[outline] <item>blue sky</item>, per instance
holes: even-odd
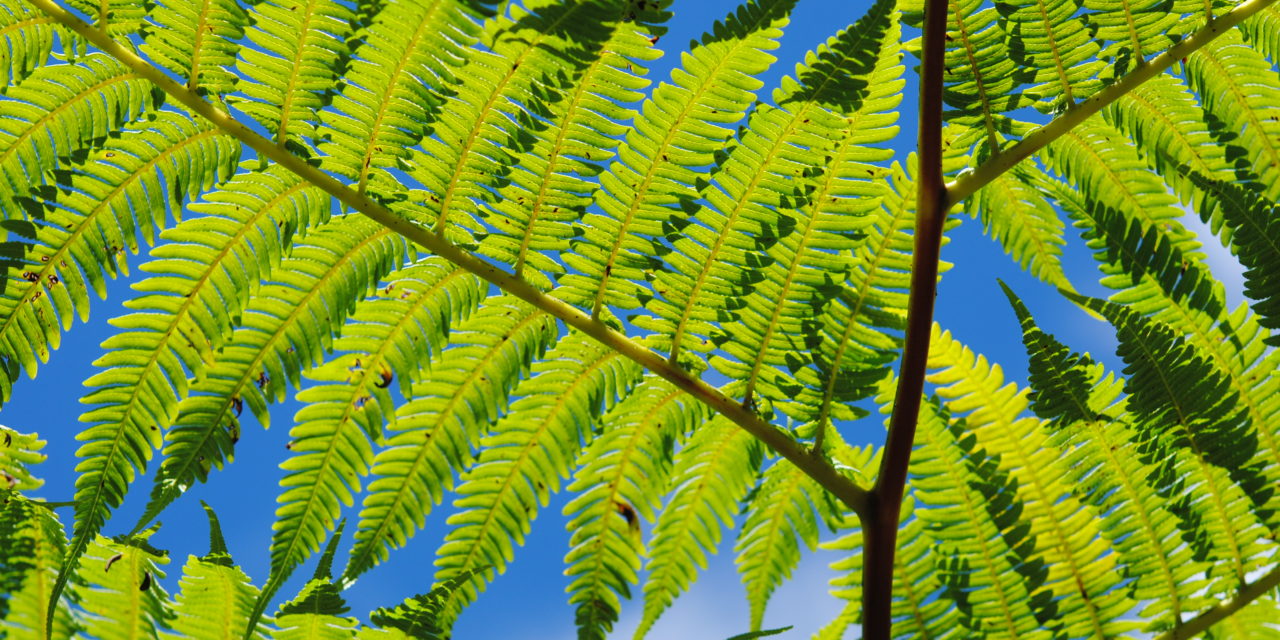
[[[973,349],[1004,365],[1006,380],[1025,382],[1026,371],[1017,323],[994,278],[1003,277],[1026,301],[1041,324],[1076,350],[1089,350],[1113,367],[1111,328],[1073,308],[1047,286],[1020,272],[995,242],[981,235],[980,223],[965,218],[942,255],[956,266],[944,276],[938,295],[938,321]],[[290,419],[297,405],[290,403],[273,408],[275,427],[267,432],[248,425],[234,465],[214,475],[212,485],[198,485],[161,517],[165,525],[152,541],[173,554],[165,587],[174,592],[180,567],[188,553],[203,554],[207,550],[205,520],[198,501],[207,500],[221,517],[234,557],[257,582],[265,580],[277,488]],[[119,280],[112,287],[110,300],[93,304],[90,323],[75,325],[36,380],[19,380],[12,400],[0,410],[0,422],[23,432],[38,431],[47,442],[48,461],[35,471],[48,481],[38,495],[51,500],[69,500],[73,492],[77,423],[83,407],[72,400],[81,394],[81,382],[94,373],[91,362],[103,353],[98,344],[111,333],[106,319],[123,314],[122,302],[132,294]],[[565,501],[562,497],[543,509],[530,538],[509,569],[458,622],[456,638],[562,639],[575,637],[572,609],[567,605],[562,561],[570,539],[559,513]],[[732,568],[731,537],[691,592],[678,601],[651,633],[652,638],[723,638],[747,630],[748,618],[743,589]],[[373,607],[389,605],[429,588],[434,552],[444,534],[443,522],[452,510],[446,502],[429,519],[427,528],[406,548],[393,553],[392,562],[368,573],[346,595],[354,614],[363,618]],[[839,611],[841,603],[827,594],[828,564],[839,556],[822,551],[806,558],[790,583],[780,588],[766,616],[765,627],[795,625],[796,629],[780,638],[805,638]],[[765,97],[783,73],[790,73],[804,53],[859,17],[869,3],[834,0],[800,0],[761,95]],[[657,45],[669,51],[649,75],[654,80],[666,79],[678,51],[738,4],[731,0],[676,0],[671,30]],[[1093,263],[1079,238],[1070,232],[1065,267],[1074,285],[1085,294],[1103,295]],[[134,522],[150,487],[148,477],[136,482],[126,504],[107,525],[107,534],[121,533]],[[1213,242],[1209,262],[1230,292],[1240,290],[1239,265]],[[904,98],[902,128],[897,147],[901,159],[914,147],[915,90],[911,79]],[[852,427],[846,437],[855,442],[878,440],[883,429],[878,417]],[[638,621],[640,603],[633,600],[614,633],[627,638]],[[290,597],[312,569],[307,565],[281,593]],[[1187,225],[1200,231],[1199,221],[1189,215]],[[130,258],[132,268],[144,261],[138,256]]]

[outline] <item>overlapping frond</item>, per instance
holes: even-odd
[[[351,617],[342,617],[350,610],[341,595],[339,586],[332,579],[332,562],[345,524],[343,520],[330,538],[318,563],[312,579],[307,582],[295,598],[281,605],[275,621],[278,629],[271,634],[274,640],[335,640],[351,638],[358,621]],[[256,619],[251,618],[250,625],[254,624]],[[260,600],[256,614],[262,605]]]
[[[1275,488],[1266,485],[1264,472],[1253,461],[1258,448],[1258,437],[1236,391],[1208,360],[1169,327],[1111,302],[1075,297],[1077,301],[1100,313],[1117,328],[1118,354],[1127,364],[1125,385],[1139,457],[1154,468],[1151,485],[1185,523],[1187,542],[1199,559],[1212,558],[1216,563],[1209,573],[1217,591],[1226,591],[1246,580],[1246,574],[1264,565],[1276,546],[1267,540],[1257,515],[1250,511],[1250,504],[1265,506]]]
[[[60,331],[69,329],[75,317],[88,319],[90,290],[105,298],[107,276],[125,268],[124,250],[138,251],[138,235],[153,243],[157,229],[165,227],[167,215],[179,215],[183,202],[227,177],[239,153],[239,145],[214,128],[177,113],[163,112],[154,120],[129,124],[119,138],[111,138],[102,149],[78,155],[78,162],[57,174],[58,188],[40,188],[41,197],[26,200],[34,212],[27,231],[33,242],[19,261],[8,265],[7,283],[0,297],[0,344],[4,355],[20,364],[32,375],[60,342]]]
[[[390,548],[402,547],[417,529],[423,527],[427,514],[453,484],[455,474],[465,470],[473,460],[473,450],[504,410],[519,379],[527,375],[531,360],[542,353],[556,336],[555,319],[512,297],[494,297],[450,334],[450,343],[430,372],[410,389],[410,400],[398,409],[384,447],[372,461],[373,480],[364,499],[345,580],[350,580],[386,558]]]
[[[234,564],[229,554],[216,515],[206,503],[205,510],[209,520],[211,543],[209,553],[200,557],[189,555],[183,570],[179,591],[173,604],[173,617],[169,625],[175,634],[174,638],[189,638],[193,640],[236,640],[243,636],[258,590],[240,568]],[[263,640],[266,634],[260,629],[256,629],[250,640]]]
[[[51,509],[11,494],[0,508],[0,542],[5,546],[2,555],[5,595],[0,613],[0,633],[12,637],[28,637],[43,640],[65,640],[79,629],[70,607],[70,598],[63,592],[56,602],[56,610],[51,614],[51,593],[63,561],[66,545],[63,525]]]
[[[565,78],[546,78],[534,101],[547,123],[524,127],[520,134],[531,139],[521,146],[510,173],[504,176],[510,181],[498,189],[497,197],[487,203],[490,211],[480,211],[492,227],[481,248],[485,254],[512,265],[515,272],[538,283],[540,275],[556,277],[566,271],[556,254],[568,249],[571,240],[577,233],[573,224],[584,215],[598,187],[597,180],[626,130],[624,124],[635,115],[634,103],[643,97],[645,64],[661,54],[655,45],[664,29],[651,23],[663,20],[670,14],[661,11],[660,2],[625,3],[628,14],[638,24],[619,23],[595,51],[580,53],[586,66],[577,72],[576,85]]]
[[[1075,0],[1001,0],[995,4],[1008,37],[1007,44],[1012,60],[1018,67],[1023,81],[1030,85],[1022,94],[1033,101],[1033,106],[1045,112],[1060,110],[1086,98],[1103,86],[1098,76],[1105,63],[1095,58],[1100,48],[1095,35],[1082,16],[1076,15],[1077,5]]]
[[[169,562],[168,554],[148,545],[144,539],[109,539],[99,536],[88,548],[76,576],[85,583],[79,587],[83,595],[78,604],[87,613],[79,619],[87,635],[104,640],[127,640],[157,637],[159,631],[167,628],[172,612],[169,607],[169,598],[159,581],[166,575],[159,567]]]
[[[1035,169],[1021,165],[995,179],[965,202],[967,214],[981,220],[986,234],[996,240],[1019,266],[1041,280],[1057,287],[1070,289],[1071,285],[1061,266],[1062,249],[1065,245],[1063,222],[1044,193],[1032,187],[1026,173]]]
[[[267,0],[257,3],[248,13],[253,27],[246,30],[248,43],[241,48],[237,68],[240,78],[233,104],[273,134],[276,143],[305,143],[315,135],[317,111],[329,103],[337,79],[343,75],[350,53],[349,40],[357,17],[348,4],[332,0]]]
[[[1260,52],[1246,45],[1239,33],[1231,31],[1190,55],[1186,68],[1187,83],[1196,91],[1207,114],[1213,118],[1211,132],[1222,141],[1240,150],[1230,156],[1238,171],[1243,171],[1265,187],[1265,194],[1272,199],[1280,198],[1280,73]]]
[[[603,431],[582,454],[583,462],[569,488],[580,493],[563,508],[569,519],[565,526],[571,534],[566,573],[572,580],[568,589],[580,638],[604,638],[621,615],[621,598],[631,598],[631,585],[636,584],[644,550],[642,522],[653,522],[672,470],[671,455],[674,444],[704,419],[704,409],[667,382],[650,376],[603,418]]]
[[[589,307],[596,316],[605,304],[632,309],[649,296],[645,272],[661,266],[655,259],[655,239],[663,236],[672,218],[683,218],[682,208],[696,200],[700,168],[715,164],[715,156],[734,133],[728,126],[742,119],[762,83],[753,79],[775,60],[766,51],[775,48],[795,0],[752,0],[717,24],[683,60],[683,67],[672,71],[672,82],[659,85],[647,101],[609,170],[601,175],[596,201],[603,213],[587,213],[580,228],[583,234],[562,259],[577,272],[564,278],[566,300]]]
[[[968,432],[976,436],[976,444],[998,459],[997,466],[1016,485],[1022,504],[1020,519],[1035,542],[1036,552],[1027,556],[1030,561],[1045,564],[1043,587],[1052,594],[1053,621],[1047,625],[1071,636],[1110,636],[1125,632],[1130,625],[1119,619],[1135,605],[1119,588],[1122,578],[1111,570],[1115,556],[1099,532],[1095,517],[1072,493],[1067,468],[1059,462],[1058,452],[1048,445],[1048,433],[1037,419],[1023,416],[1028,404],[1027,391],[1005,383],[999,365],[992,366],[945,333],[932,337],[929,382],[939,385],[937,392],[953,416],[962,416]]]
[[[1148,479],[1156,477],[1156,470],[1139,456],[1137,437],[1121,396],[1121,381],[1107,374],[1087,355],[1074,354],[1051,335],[1040,330],[1021,301],[1006,289],[1020,322],[1030,362],[1031,407],[1055,433],[1050,442],[1063,456],[1069,479],[1077,487],[1075,494],[1098,515],[1100,531],[1117,553],[1132,599],[1146,603],[1141,614],[1151,620],[1150,629],[1165,628],[1205,604],[1203,576],[1209,568],[1202,558],[1196,558],[1181,534],[1191,523],[1180,519],[1163,503]]]
[[[110,56],[94,53],[77,59],[74,63],[43,66],[16,85],[7,89],[0,102],[6,116],[0,123],[0,212],[4,219],[21,219],[24,211],[15,198],[28,194],[31,188],[44,183],[48,171],[64,165],[75,151],[84,149],[121,128],[123,124],[158,106],[160,100],[150,84]]]
[[[759,278],[760,261],[754,254],[776,242],[793,221],[781,217],[805,203],[807,185],[796,176],[810,177],[817,169],[815,152],[826,149],[843,132],[842,107],[870,97],[868,87],[877,83],[895,81],[893,70],[881,64],[893,53],[884,43],[897,41],[897,18],[892,1],[877,2],[863,19],[810,54],[793,78],[787,77],[774,96],[780,106],[759,105],[749,117],[740,139],[720,158],[712,177],[699,183],[699,196],[706,201],[688,220],[671,219],[666,237],[674,250],[664,258],[670,267],[651,272],[656,298],[645,305],[654,317],[645,319],[644,327],[671,335],[673,360],[683,348],[706,352],[713,348],[710,338],[718,333],[719,323],[737,321],[743,296]],[[855,216],[865,212],[865,203],[855,203],[855,191],[831,194],[825,208]]]
[[[686,590],[696,577],[697,571],[706,567],[707,555],[716,551],[722,538],[724,527],[732,526],[738,503],[757,482],[763,452],[759,442],[723,419],[712,419],[699,428],[676,455],[670,482],[671,493],[654,526],[649,546],[650,560],[646,567],[648,575],[643,588],[645,598],[643,614],[635,638],[642,638],[679,594]]]
[[[901,99],[899,80],[902,70],[897,49],[880,42],[855,40],[851,81],[863,89],[853,93],[836,81],[813,88],[813,97],[836,115],[827,134],[832,142],[810,152],[824,153],[823,164],[801,173],[804,193],[793,211],[779,217],[776,242],[756,254],[759,265],[751,279],[755,280],[738,313],[741,322],[723,325],[713,338],[726,355],[710,359],[716,370],[743,382],[743,401],[749,404],[759,397],[775,402],[807,402],[802,390],[823,390],[827,379],[807,361],[804,346],[812,346],[813,316],[833,295],[840,273],[850,269],[841,259],[856,247],[884,192],[881,184],[873,180],[884,171],[875,164],[893,157],[884,144],[896,134],[897,106]],[[873,15],[860,25],[870,35],[878,31],[897,33],[895,14]]]
[[[244,30],[249,21],[246,11],[236,0],[201,0],[197,3],[179,0],[159,0],[147,14],[152,26],[148,29],[141,50],[150,58],[185,80],[188,88],[220,97],[234,90],[237,80],[232,70]]]
[[[349,70],[348,80],[334,99],[332,107],[321,112],[320,149],[327,157],[324,167],[358,182],[359,191],[365,192],[371,180],[375,181],[374,193],[384,199],[402,189],[388,170],[396,166],[396,159],[408,159],[411,149],[428,133],[426,125],[436,115],[447,86],[454,83],[456,70],[469,56],[468,45],[474,44],[479,26],[466,14],[464,1],[446,0],[432,3],[401,1],[384,6],[364,33]]]
[[[482,239],[486,232],[480,216],[480,202],[493,200],[492,189],[505,181],[514,164],[513,151],[525,151],[534,140],[521,129],[541,129],[550,115],[545,105],[566,99],[561,90],[575,85],[594,59],[602,55],[601,47],[614,29],[618,29],[626,6],[622,0],[564,3],[539,0],[511,7],[511,17],[501,16],[487,24],[482,40],[489,50],[472,49],[448,100],[442,107],[432,133],[406,163],[409,172],[427,191],[412,197],[426,208],[418,214],[438,232],[457,231],[459,240]],[[491,225],[509,231],[513,221],[501,215],[509,207],[490,207],[487,212],[498,215]],[[497,255],[504,262],[511,256]]]
[[[0,424],[0,484],[0,490],[23,492],[35,489],[43,485],[43,481],[33,475],[28,467],[43,461],[47,456],[39,452],[47,442],[38,439],[37,434],[23,434]]]
[[[1005,637],[1050,638],[1054,634],[1047,626],[1054,616],[1054,598],[1045,583],[1048,571],[1037,558],[1040,548],[1026,525],[1018,522],[1024,505],[1014,480],[998,468],[1001,459],[989,456],[967,429],[964,419],[954,420],[934,400],[923,405],[917,435],[917,448],[911,460],[912,494],[917,502],[914,515],[922,521],[930,536],[937,541],[938,573],[948,599],[955,603],[964,637],[994,632]]]
[[[458,513],[447,519],[452,527],[438,552],[436,582],[482,567],[490,567],[494,573],[484,572],[454,592],[449,614],[474,600],[487,577],[502,572],[514,558],[515,546],[522,544],[540,507],[545,506],[577,463],[583,446],[591,440],[601,414],[628,392],[640,376],[641,369],[583,334],[574,331],[560,340],[544,357],[533,364],[529,377],[515,388],[516,400],[479,443],[480,455],[456,489]]]

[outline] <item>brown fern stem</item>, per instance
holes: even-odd
[[[905,341],[894,406],[879,473],[868,498],[868,506],[863,515],[864,555],[863,586],[863,640],[887,640],[891,637],[894,561],[901,506],[921,403],[933,318],[943,226],[950,203],[942,171],[942,100],[948,0],[928,0],[925,8],[920,78],[917,196],[913,259]]]

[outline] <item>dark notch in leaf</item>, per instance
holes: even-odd
[[[1012,290],[1001,280],[997,280],[1018,317],[1022,330],[1022,337],[1029,359],[1030,406],[1037,416],[1048,421],[1055,427],[1063,427],[1076,422],[1092,420],[1096,417],[1089,407],[1090,382],[1086,368],[1094,364],[1090,356],[1073,353],[1052,335],[1044,332],[1036,325],[1028,309]]]

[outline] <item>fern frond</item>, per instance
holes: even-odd
[[[714,356],[710,362],[718,371],[743,382],[743,403],[752,403],[757,396],[776,402],[801,402],[803,389],[823,389],[827,381],[810,364],[800,345],[810,346],[814,314],[833,294],[832,285],[839,272],[851,269],[840,261],[840,254],[855,248],[884,192],[882,185],[869,180],[883,171],[872,163],[889,159],[893,154],[882,145],[895,135],[901,71],[897,47],[888,45],[899,28],[893,15],[871,16],[861,26],[871,34],[881,28],[890,35],[886,42],[858,42],[853,56],[861,62],[852,69],[866,85],[864,92],[852,93],[832,83],[813,94],[839,117],[829,132],[833,140],[824,147],[824,167],[811,171],[792,218],[786,214],[779,218],[776,243],[760,249],[750,294],[743,300],[739,323],[722,326],[713,339],[728,357]]]
[[[900,343],[899,333],[905,326],[905,310],[909,288],[915,214],[914,198],[915,184],[896,163],[890,170],[890,186],[868,225],[862,228],[863,239],[855,249],[844,286],[831,303],[827,305],[810,335],[822,339],[812,350],[814,365],[819,373],[821,400],[812,404],[795,403],[787,408],[796,420],[815,425],[815,429],[828,429],[832,420],[854,420],[861,414],[851,403],[868,396],[869,387],[887,371],[887,360]]]
[[[621,23],[591,53],[576,82],[557,88],[558,95],[537,96],[548,125],[526,127],[522,133],[532,138],[525,151],[514,158],[515,165],[506,177],[509,181],[488,204],[490,211],[481,211],[493,228],[480,249],[487,255],[513,265],[513,271],[549,288],[550,280],[541,283],[535,273],[557,278],[566,268],[552,255],[567,251],[576,232],[573,224],[584,215],[599,185],[594,179],[613,156],[619,139],[627,130],[624,124],[635,116],[634,105],[648,81],[639,76],[645,72],[644,65],[661,54],[642,30]],[[655,41],[662,28],[646,25]],[[628,11],[635,11],[636,4],[627,3]]]
[[[1186,68],[1188,83],[1199,95],[1205,111],[1216,119],[1213,133],[1244,152],[1237,162],[1236,170],[1243,170],[1264,186],[1266,194],[1273,199],[1280,197],[1280,74],[1262,54],[1246,45],[1238,32],[1231,31],[1216,39],[1190,56]]]
[[[1188,33],[1196,21],[1188,20],[1184,13],[1204,8],[1198,3],[1184,1],[1164,2],[1157,0],[1140,0],[1136,2],[1115,2],[1108,0],[1083,0],[1082,5],[1087,10],[1086,19],[1094,33],[1093,37],[1104,44],[1096,55],[1102,59],[1115,61],[1113,68],[1116,73],[1123,73],[1145,62],[1147,58],[1166,49]]]
[[[133,0],[68,0],[68,4],[92,18],[92,24],[98,29],[118,39],[123,39],[137,32],[144,22],[150,3]]]
[[[427,514],[453,484],[453,473],[467,468],[483,433],[503,412],[518,380],[525,375],[532,359],[543,352],[556,335],[555,319],[512,297],[494,297],[450,334],[450,346],[444,350],[428,375],[412,387],[409,401],[398,409],[383,450],[372,460],[373,479],[363,502],[354,544],[344,578],[348,582],[386,558],[391,548],[401,547],[425,522]]]
[[[570,474],[602,413],[628,392],[640,377],[641,369],[582,333],[574,332],[561,339],[554,348],[532,366],[530,377],[518,385],[513,394],[519,398],[481,441],[479,460],[462,477],[454,504],[459,511],[446,521],[452,526],[437,554],[437,583],[482,566],[492,567],[455,590],[445,620],[475,599],[489,576],[503,572],[514,557],[515,545],[522,545],[540,508],[561,488],[561,480]]]
[[[1022,94],[1018,91],[1024,82],[1017,63],[1010,54],[1008,37],[996,7],[984,6],[983,0],[959,0],[948,4],[949,15],[947,37],[948,45],[943,64],[948,73],[944,74],[945,88],[944,101],[951,109],[944,112],[944,119],[949,123],[977,128],[984,132],[990,148],[994,150],[1000,147],[1000,134],[1010,132],[1012,120],[1002,114],[1022,107]]]
[[[58,173],[59,189],[41,188],[42,199],[29,201],[35,210],[32,232],[34,243],[20,263],[9,266],[9,282],[0,298],[0,352],[20,363],[34,377],[38,359],[43,362],[60,343],[60,330],[69,329],[76,315],[86,321],[89,311],[89,290],[106,297],[106,275],[125,268],[123,255],[126,248],[138,252],[138,234],[152,243],[157,228],[164,228],[167,214],[178,214],[183,201],[229,176],[239,152],[239,144],[212,127],[177,113],[163,112],[153,120],[128,125],[120,138],[110,139],[104,148],[83,155],[75,165]]]
[[[635,635],[637,639],[644,637],[666,608],[694,581],[697,571],[706,567],[708,553],[715,553],[720,543],[723,527],[732,526],[738,508],[737,504],[757,481],[763,452],[758,441],[721,419],[712,419],[698,429],[676,455],[670,483],[672,493],[657,520],[649,544],[650,560],[647,565],[648,577],[644,585],[645,602],[643,614]]]
[[[663,225],[680,214],[681,203],[697,200],[698,168],[713,164],[715,155],[733,135],[728,126],[743,117],[761,83],[753,77],[766,69],[775,59],[764,51],[775,48],[795,0],[752,0],[717,24],[685,58],[683,67],[672,71],[672,82],[657,86],[619,150],[618,160],[601,176],[596,201],[604,214],[589,213],[582,220],[583,237],[572,245],[572,251],[562,256],[566,264],[578,272],[563,278],[565,300],[590,307],[596,317],[605,305],[634,309],[647,293],[644,271],[658,266],[652,259],[654,240],[666,234]]]
[[[345,525],[345,520],[339,524],[327,543],[311,580],[306,583],[295,598],[281,605],[275,621],[280,629],[272,633],[273,638],[283,640],[321,640],[350,638],[358,622],[353,618],[340,616],[349,610],[338,585],[333,582],[331,572],[333,559]],[[250,619],[250,631],[257,620],[255,616]],[[254,612],[258,612],[263,604],[261,598]]]
[[[828,513],[835,510],[824,490],[793,464],[779,459],[764,473],[760,485],[753,490],[753,495],[744,508],[747,514],[734,549],[738,554],[735,561],[747,592],[752,630],[760,630],[767,604],[774,590],[791,575],[801,558],[801,543],[811,551],[817,548],[819,517],[815,511]]]
[[[1251,300],[1251,306],[1258,315],[1260,324],[1270,329],[1280,329],[1280,277],[1276,272],[1276,266],[1280,261],[1280,204],[1263,193],[1264,186],[1249,181],[1242,184],[1212,179],[1199,174],[1189,174],[1189,178],[1197,187],[1214,196],[1222,204],[1218,212],[1222,223],[1229,231],[1224,233],[1245,270],[1244,277],[1244,295]],[[1280,338],[1270,336],[1266,341],[1273,346],[1280,344]],[[1208,217],[1201,212],[1202,219]]]
[[[413,596],[393,608],[379,608],[370,613],[371,622],[383,628],[375,632],[362,629],[358,636],[362,640],[368,639],[403,640],[443,640],[440,621],[446,604],[458,589],[472,578],[481,568],[463,572],[433,587],[430,592]]]
[[[1050,203],[1041,192],[1033,188],[1024,173],[1036,170],[1023,164],[992,180],[965,203],[966,212],[972,217],[980,219],[986,234],[996,240],[1019,266],[1037,278],[1058,288],[1072,289],[1061,263],[1062,249],[1065,245],[1064,224]]]
[[[249,44],[241,48],[237,68],[241,77],[233,104],[272,133],[277,143],[302,143],[314,136],[318,110],[328,104],[336,79],[342,75],[350,53],[347,39],[353,29],[356,16],[348,5],[334,0],[300,0],[296,3],[279,0],[267,0],[258,4],[249,11],[249,19],[254,26],[246,31]]]
[[[859,23],[843,31],[807,57],[807,64],[797,69],[795,81],[788,76],[774,96],[779,107],[761,104],[752,111],[740,140],[722,158],[711,177],[700,186],[700,194],[706,202],[687,223],[673,219],[667,237],[675,250],[665,257],[670,268],[657,270],[651,277],[657,297],[645,306],[655,315],[641,326],[672,335],[672,362],[687,345],[704,353],[712,348],[709,338],[717,333],[718,322],[735,322],[742,297],[759,277],[755,253],[773,243],[781,233],[779,212],[804,201],[804,188],[793,181],[797,174],[809,175],[815,170],[812,150],[825,148],[844,130],[839,115],[826,109],[868,99],[866,87],[877,82],[896,82],[891,71],[875,74],[885,43],[897,41],[897,17],[891,2],[877,2]],[[827,209],[846,209],[851,216],[863,213],[866,208],[852,202],[847,192],[831,196]]]
[[[192,360],[199,378],[196,395],[181,398],[165,440],[164,458],[154,480],[152,495],[137,528],[145,526],[187,487],[205,479],[208,469],[229,460],[234,442],[240,436],[238,414],[245,400],[263,425],[267,424],[266,407],[260,396],[247,394],[238,402],[218,401],[217,396],[206,395],[210,386],[205,375],[211,366],[225,376],[215,364],[224,358],[219,352],[232,336],[253,294],[270,279],[298,236],[328,220],[330,205],[328,198],[314,187],[274,164],[262,171],[246,171],[189,206],[190,210],[202,214],[160,234],[170,242],[152,251],[159,260],[147,264],[142,269],[161,274],[145,282],[142,288],[180,293],[193,304],[184,304],[170,296],[149,297],[160,308],[178,302],[187,315],[186,339],[203,347],[195,351],[214,361]],[[208,257],[195,265],[187,259],[194,255]],[[148,297],[133,303],[145,306]]]
[[[603,431],[588,447],[570,489],[580,494],[565,506],[566,529],[572,533],[565,574],[572,578],[568,590],[580,638],[604,638],[617,621],[621,610],[620,598],[631,598],[631,585],[636,584],[644,550],[640,521],[653,522],[671,471],[670,457],[675,441],[690,431],[704,418],[703,408],[665,381],[650,376],[602,419]]]
[[[1259,598],[1210,628],[1205,636],[1209,640],[1275,640],[1280,638],[1280,629],[1276,625],[1276,621],[1280,615],[1280,603],[1273,595]]]
[[[465,3],[453,0],[428,3],[401,1],[383,7],[362,37],[364,42],[356,51],[346,81],[331,107],[320,112],[320,150],[327,155],[322,166],[357,182],[362,194],[372,180],[379,195],[384,196],[402,190],[397,181],[387,170],[396,166],[396,160],[410,158],[409,148],[419,143],[428,131],[423,123],[433,120],[442,100],[440,93],[455,82],[454,74],[469,54],[466,46],[475,42],[478,28],[464,10]]]
[[[1139,458],[1135,434],[1128,419],[1113,415],[1124,411],[1124,404],[1116,404],[1121,392],[1121,382],[1103,372],[1088,355],[1074,354],[1052,336],[1040,330],[1021,301],[1006,288],[1022,327],[1023,339],[1030,359],[1031,407],[1056,432],[1050,441],[1061,453],[1076,495],[1100,517],[1099,530],[1120,556],[1117,561],[1124,570],[1132,599],[1147,603],[1141,614],[1153,620],[1150,629],[1165,628],[1183,619],[1183,614],[1203,607],[1203,575],[1210,567],[1193,556],[1193,549],[1181,542],[1177,519],[1147,482],[1157,471]]]
[[[7,495],[7,502],[0,506],[0,540],[4,549],[0,554],[4,577],[4,591],[0,603],[0,635],[15,638],[32,638],[36,640],[67,640],[80,628],[73,615],[68,594],[60,594],[54,611],[50,611],[51,596],[66,549],[64,527],[53,511],[39,504],[17,496]],[[47,628],[47,620],[53,620]]]
[[[310,235],[295,250],[279,271],[281,284],[265,287],[247,311],[241,328],[236,333],[244,337],[226,350],[234,356],[242,353],[251,357],[222,360],[234,373],[223,378],[216,369],[209,376],[222,382],[230,379],[242,394],[263,371],[282,389],[286,379],[296,382],[301,370],[320,360],[357,300],[368,294],[375,283],[406,260],[406,243],[361,216],[343,216]],[[301,421],[290,430],[292,456],[280,466],[290,472],[282,479],[271,548],[271,572],[250,622],[252,627],[263,606],[300,562],[317,550],[326,530],[335,526],[342,503],[349,505],[373,457],[369,435],[354,422],[328,419],[313,424]]]
[[[169,625],[176,635],[167,637],[197,640],[237,640],[242,638],[258,590],[240,568],[234,565],[225,545],[218,520],[212,509],[206,504],[204,508],[210,524],[211,549],[204,557],[189,556],[183,570],[179,591],[173,606],[173,618]],[[260,629],[256,629],[250,640],[265,640],[266,634]]]
[[[540,0],[512,7],[510,17],[500,17],[488,24],[482,40],[491,51],[471,49],[466,65],[459,70],[459,81],[449,89],[453,94],[443,107],[433,132],[409,162],[409,173],[427,189],[425,196],[414,195],[427,209],[419,214],[437,233],[456,232],[459,241],[466,241],[469,235],[485,234],[478,202],[492,200],[491,190],[509,175],[514,160],[508,146],[523,151],[532,141],[521,129],[543,127],[548,114],[542,103],[564,99],[559,91],[576,83],[587,64],[601,54],[599,46],[617,26],[623,10],[622,1],[560,3]]]
[[[99,536],[88,548],[77,574],[77,578],[84,581],[84,596],[78,604],[88,613],[80,619],[87,634],[102,640],[132,640],[136,638],[155,638],[167,625],[172,616],[168,597],[159,581],[166,576],[159,566],[169,563],[168,554],[155,549],[143,540],[109,539]]]
[[[938,541],[930,533],[923,519],[914,516],[914,501],[909,498],[902,508],[902,528],[898,535],[899,543],[895,558],[894,599],[894,637],[927,639],[958,638],[962,632],[958,608],[951,606],[936,568],[946,561],[939,553]]]
[[[1116,353],[1127,363],[1125,389],[1130,394],[1128,408],[1133,414],[1139,454],[1144,462],[1157,468],[1149,482],[1185,523],[1187,541],[1200,559],[1209,558],[1219,563],[1209,572],[1219,593],[1244,582],[1247,573],[1264,565],[1276,547],[1264,537],[1257,516],[1249,510],[1249,503],[1264,506],[1275,487],[1268,487],[1258,466],[1249,464],[1258,450],[1258,437],[1229,382],[1201,354],[1167,326],[1113,303],[1069,295],[1072,299],[1100,313],[1116,327],[1119,346]]]
[[[936,539],[940,563],[937,570],[947,596],[958,609],[958,621],[966,636],[994,633],[1018,638],[1051,638],[1054,634],[1047,626],[1053,618],[1053,595],[1044,584],[1049,570],[1037,561],[1037,542],[1020,518],[1023,505],[1014,481],[996,466],[1001,462],[981,449],[963,419],[954,421],[936,402],[926,402],[921,411],[916,451],[911,459],[912,494],[917,501],[915,514],[924,524],[931,538]]]
[[[7,91],[10,85],[19,83],[45,62],[53,51],[55,39],[61,41],[63,48],[70,48],[75,41],[73,36],[54,19],[23,0],[4,0],[0,5],[0,58],[0,91]]]
[[[1161,74],[1128,93],[1101,112],[1103,118],[1131,139],[1152,168],[1159,172],[1184,202],[1197,199],[1199,211],[1204,212],[1211,208],[1195,185],[1178,167],[1185,166],[1213,178],[1230,178],[1229,165],[1222,146],[1215,141],[1212,130],[1205,121],[1205,114],[1182,80],[1171,75]]]
[[[151,22],[140,50],[149,58],[186,81],[186,87],[204,94],[223,95],[235,90],[237,78],[231,68],[235,62],[249,17],[236,0],[201,0],[197,3],[183,0],[159,0],[148,14]]]
[[[1026,74],[1025,82],[1033,85],[1024,91],[1025,96],[1034,100],[1033,106],[1045,113],[1059,111],[1083,100],[1103,86],[1097,76],[1106,64],[1096,58],[1100,48],[1090,27],[1082,16],[1075,16],[1077,6],[1075,0],[1001,0],[995,4],[1002,17],[1012,59]]]
[[[77,59],[75,63],[44,66],[4,93],[0,103],[6,116],[0,123],[0,210],[6,219],[22,219],[23,211],[15,197],[26,195],[31,188],[44,183],[46,172],[65,165],[72,153],[89,147],[109,134],[118,131],[124,123],[158,106],[159,100],[151,85],[110,56],[95,53]]]
[[[0,491],[13,492],[27,492],[38,488],[44,484],[43,480],[32,475],[29,467],[44,461],[48,456],[39,452],[47,442],[39,439],[37,434],[23,434],[0,424]]]
[[[1274,61],[1280,58],[1280,8],[1271,6],[1264,9],[1256,15],[1243,23],[1239,27],[1248,42],[1269,58]]]
[[[1061,465],[1056,451],[1048,445],[1048,433],[1037,419],[1022,416],[1028,404],[1026,390],[1004,384],[1001,371],[945,333],[931,339],[930,367],[936,370],[926,379],[939,386],[937,392],[952,415],[962,416],[968,431],[990,456],[998,456],[998,468],[1015,482],[1024,508],[1019,521],[1028,527],[1037,551],[1027,556],[1032,562],[1042,562],[1047,566],[1043,586],[1052,593],[1054,610],[1052,626],[1071,636],[1107,637],[1123,633],[1132,625],[1120,619],[1135,605],[1120,591],[1121,577],[1112,570],[1115,556],[1099,532],[1093,514],[1071,493],[1067,467]]]

